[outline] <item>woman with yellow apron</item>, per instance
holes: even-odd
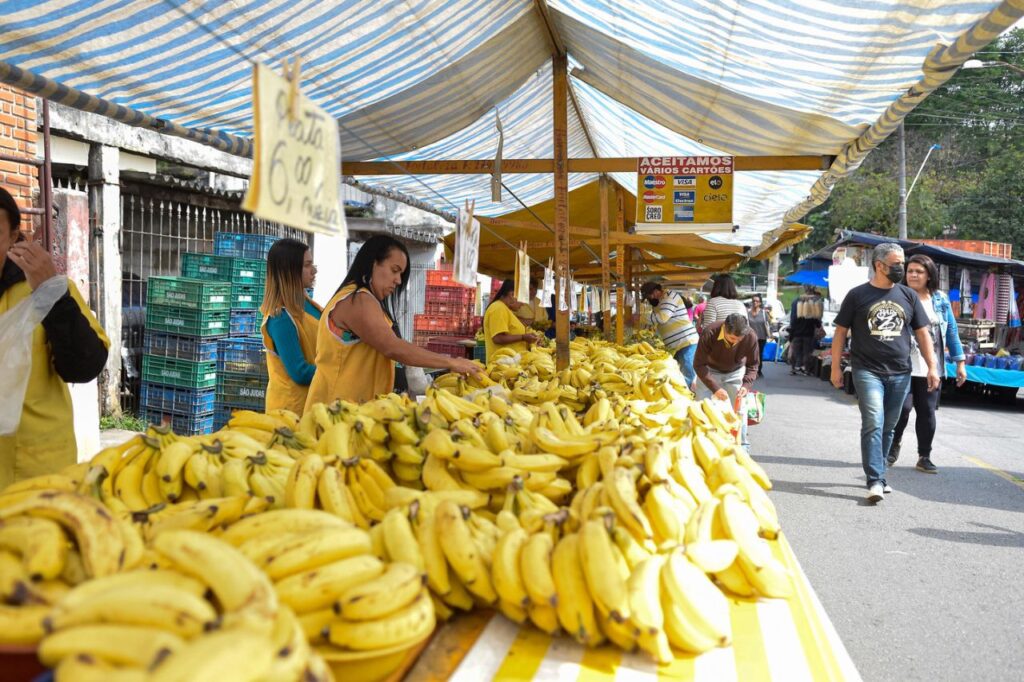
[[[287,409],[301,415],[304,409],[309,386],[315,371],[317,328],[322,311],[305,293],[315,282],[316,271],[311,252],[306,244],[294,239],[281,239],[272,245],[267,258],[267,273],[264,298],[261,309],[264,319],[261,330],[266,351],[269,380],[266,395],[266,410]]]
[[[536,342],[540,336],[536,334],[528,332],[524,324],[516,315],[522,304],[514,296],[514,280],[505,280],[490,302],[483,318],[483,331],[487,357],[491,358],[499,347],[508,347],[518,351],[525,351],[529,349],[529,345]]]
[[[32,332],[30,374],[18,424],[14,433],[0,437],[0,490],[16,481],[47,473],[53,473],[76,463],[78,456],[70,394],[67,383],[86,383],[96,378],[106,364],[109,341],[73,283],[68,279],[67,289]],[[0,187],[0,317],[8,312],[46,281],[56,276],[54,264],[49,254],[38,243],[26,241],[20,233],[20,211],[13,197]]]
[[[546,309],[537,297],[538,287],[536,280],[531,280],[529,287],[530,304],[524,304],[520,303],[520,307],[515,311],[515,315],[526,328],[530,328],[538,324],[548,322],[548,317]]]
[[[337,399],[363,403],[395,389],[395,364],[442,369],[465,374],[481,372],[481,367],[468,359],[445,356],[418,347],[401,339],[393,311],[408,282],[409,274],[409,254],[404,244],[391,236],[376,235],[363,244],[338,290],[327,305],[318,327],[316,369],[306,402],[307,408],[316,403],[330,403]]]

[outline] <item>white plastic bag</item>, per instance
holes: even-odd
[[[34,290],[31,295],[0,316],[0,395],[4,396],[3,406],[0,410],[0,435],[14,434],[19,425],[32,365],[32,338],[35,330],[56,303],[68,290],[66,277],[58,275],[51,278]]]

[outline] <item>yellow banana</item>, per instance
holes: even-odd
[[[7,645],[34,645],[43,638],[45,631],[43,625],[43,620],[50,611],[49,605],[29,605],[13,606],[5,604],[0,604],[0,643]]]
[[[393,561],[403,562],[411,565],[421,572],[426,572],[426,563],[418,543],[408,516],[404,508],[392,508],[386,514],[381,524],[383,530],[386,549]],[[418,512],[419,503],[414,501],[415,508]]]
[[[9,550],[20,555],[25,571],[32,580],[44,580],[57,578],[63,569],[67,557],[68,543],[67,537],[59,524],[51,519],[23,516],[0,520],[0,550]]]
[[[422,593],[425,580],[425,575],[412,565],[400,562],[390,563],[382,575],[349,588],[342,595],[338,601],[338,609],[342,618],[355,621],[362,620],[376,620],[387,616],[409,605]]]
[[[328,639],[332,644],[354,650],[369,650],[396,647],[406,644],[411,644],[424,638],[432,631],[436,623],[432,600],[426,589],[421,589],[419,595],[410,605],[381,619],[364,621],[336,621],[329,626]]]
[[[599,519],[592,519],[583,523],[579,532],[580,539],[579,544],[581,562],[589,590],[599,611],[604,615],[618,622],[625,622],[630,616],[629,596],[625,579],[620,572],[610,568],[618,565],[621,556],[616,549],[604,522]]]
[[[556,607],[558,602],[558,596],[551,565],[551,557],[554,547],[554,541],[549,533],[540,532],[530,535],[520,553],[520,571],[526,591],[533,605],[537,606]]]
[[[114,664],[146,668],[157,661],[160,657],[172,654],[182,648],[184,641],[179,637],[163,629],[111,624],[95,624],[79,626],[56,632],[45,637],[40,644],[37,653],[39,659],[46,667],[54,667],[65,658],[83,654],[99,658]]]
[[[562,537],[553,549],[551,561],[553,578],[557,594],[557,604],[556,609],[562,628],[571,636],[582,644],[589,646],[598,646],[603,638],[595,613],[593,600],[587,586],[581,563],[578,533],[571,533]]]
[[[153,682],[174,682],[179,680],[210,681],[233,679],[253,680],[262,678],[271,670],[275,652],[266,634],[243,628],[225,628],[192,640],[164,659],[155,667],[149,679]]]
[[[661,571],[661,582],[665,598],[672,606],[666,609],[666,622],[669,638],[673,641],[673,632],[682,636],[678,645],[692,651],[698,649],[702,651],[715,646],[728,646],[732,636],[728,602],[719,590],[702,571],[691,563],[682,551],[676,550],[670,553]]]
[[[325,467],[324,459],[318,454],[310,453],[296,460],[289,473],[285,489],[284,503],[287,508],[314,509],[319,478]]]
[[[274,587],[281,602],[287,605],[301,615],[324,609],[333,604],[349,589],[376,578],[383,574],[386,565],[376,557],[369,555],[358,555],[286,577],[276,583]]]
[[[515,606],[521,609],[529,603],[530,599],[525,586],[520,565],[520,556],[523,548],[529,536],[523,528],[517,528],[503,534],[496,544],[492,565],[492,575],[495,589],[502,601]]]
[[[446,559],[468,590],[488,604],[495,602],[497,598],[489,572],[483,558],[480,554],[469,527],[464,518],[462,509],[450,500],[442,500],[437,506],[434,514],[437,534]]]

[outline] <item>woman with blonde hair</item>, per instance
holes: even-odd
[[[311,252],[307,245],[295,239],[281,239],[273,244],[267,256],[267,275],[263,302],[260,310],[264,318],[261,330],[266,351],[269,380],[266,395],[266,410],[285,408],[299,414],[303,412],[308,390],[315,371],[317,328],[323,310],[305,293],[314,285],[316,271]]]

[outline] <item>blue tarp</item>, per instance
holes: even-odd
[[[822,287],[826,287],[828,283],[828,275],[827,270],[799,270],[784,278],[786,281],[799,284],[808,284]]]
[[[968,380],[993,386],[1024,388],[1024,371],[988,368],[968,365],[966,368]],[[946,376],[953,377],[957,373],[955,364],[946,362]]]

